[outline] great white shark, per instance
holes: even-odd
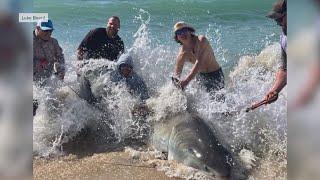
[[[225,177],[230,177],[233,158],[227,149],[219,142],[215,133],[201,118],[193,114],[187,112],[185,113],[181,113],[169,118],[164,121],[155,123],[154,126],[151,138],[151,143],[154,148],[163,152],[168,152],[168,160],[175,160],[186,165],[206,172],[216,176]]]

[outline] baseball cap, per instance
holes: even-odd
[[[192,30],[193,31],[195,31],[195,29],[190,25],[182,21],[181,21],[179,22],[178,22],[174,25],[173,30],[175,32],[184,28],[188,28]]]
[[[40,29],[45,31],[46,30],[54,30],[52,21],[50,20],[39,20],[37,23],[37,27],[40,27]]]

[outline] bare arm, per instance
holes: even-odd
[[[272,91],[276,91],[278,93],[286,86],[287,82],[287,71],[285,70],[279,70],[276,75],[276,80],[271,90]]]
[[[286,53],[283,48],[282,50],[282,54],[280,64],[280,68],[276,75],[276,79],[274,83],[274,84],[271,89],[267,94],[265,97],[265,100],[269,102],[267,103],[272,103],[276,101],[278,98],[278,93],[286,86],[287,82],[287,57]]]
[[[287,57],[286,53],[282,48],[281,55],[281,61],[279,70],[276,75],[276,80],[271,90],[272,91],[274,91],[278,93],[286,86],[287,82]]]
[[[287,71],[285,70],[279,70],[276,75],[276,79],[274,84],[270,91],[269,91],[265,97],[265,99],[269,104],[275,102],[278,98],[278,93],[286,86],[287,82]]]

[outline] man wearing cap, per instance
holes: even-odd
[[[195,29],[191,26],[183,22],[177,22],[174,26],[174,37],[175,41],[181,45],[176,61],[175,69],[173,74],[178,78],[180,78],[184,64],[188,61],[193,64],[192,70],[188,73],[186,77],[179,81],[181,89],[184,89],[189,83],[195,77],[200,84],[205,87],[208,92],[213,92],[222,89],[224,86],[224,76],[222,70],[215,57],[214,52],[209,42],[205,36],[199,35],[200,36],[195,35]]]
[[[280,37],[281,53],[282,53],[281,57],[281,61],[279,69],[276,75],[276,79],[273,86],[270,91],[269,91],[265,97],[265,100],[270,103],[275,102],[278,98],[278,93],[286,86],[287,82],[287,11],[286,0],[278,0],[273,6],[272,10],[268,13],[267,17],[268,17],[275,20],[276,21],[278,25],[282,27],[282,33]]]
[[[54,30],[53,25],[51,20],[39,20],[33,33],[33,80],[40,83],[41,85],[45,85],[48,78],[50,78],[53,73],[57,75],[60,79],[64,80],[65,70],[65,61],[62,49],[59,45],[58,41],[54,38],[51,37],[53,30]]]
[[[52,75],[53,73],[59,77],[62,81],[64,79],[65,71],[65,61],[62,49],[59,45],[58,41],[54,38],[51,37],[53,29],[54,31],[52,20],[40,20],[37,24],[35,29],[33,32],[33,81],[37,83],[37,84],[41,86],[45,86],[48,80]],[[34,98],[33,103],[33,115],[35,115],[38,107],[38,102]]]
[[[117,60],[118,56],[124,52],[124,44],[122,40],[118,35],[118,32],[120,28],[120,21],[119,17],[115,16],[113,16],[108,19],[107,26],[106,28],[97,28],[90,31],[85,37],[80,44],[77,49],[77,58],[78,60],[89,59],[102,59],[100,58],[107,59],[113,61]]]

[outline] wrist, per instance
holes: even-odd
[[[268,92],[271,93],[277,94],[278,92],[277,88],[273,88]]]
[[[188,84],[190,82],[192,78],[189,76],[188,76],[183,80],[186,81]]]

